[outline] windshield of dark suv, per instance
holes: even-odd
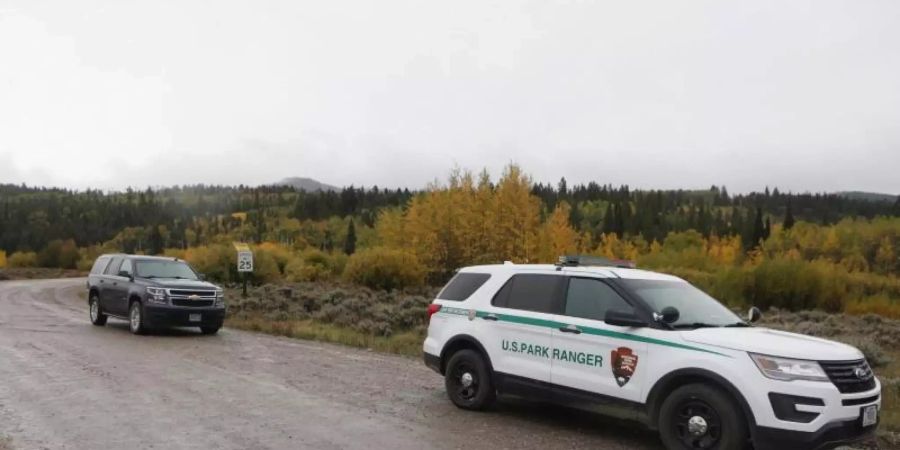
[[[712,297],[688,283],[680,281],[650,280],[621,279],[616,281],[623,283],[634,295],[640,298],[656,312],[661,314],[666,307],[675,307],[679,312],[679,319],[671,324],[675,328],[688,328],[735,326],[745,326],[744,321],[722,304]]]
[[[145,278],[161,278],[180,279],[197,280],[198,276],[189,265],[181,261],[151,260],[138,260],[135,264],[135,276]]]

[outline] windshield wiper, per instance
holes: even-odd
[[[736,322],[731,324],[725,325],[723,326],[726,327],[751,327],[751,325],[745,322],[741,321],[742,322]]]

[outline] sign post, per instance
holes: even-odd
[[[242,296],[247,297],[247,272],[253,272],[253,254],[248,244],[236,242],[233,244],[237,253],[237,270],[242,276],[243,287],[242,290]]]

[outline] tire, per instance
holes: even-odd
[[[748,444],[748,426],[739,406],[733,398],[721,389],[703,384],[687,384],[676,389],[664,400],[659,413],[658,426],[662,442],[668,450],[697,449],[721,450],[744,449]]]
[[[142,305],[137,300],[131,303],[129,310],[129,327],[131,332],[136,335],[141,335],[146,334],[147,330],[145,323]]]
[[[470,410],[483,410],[489,407],[495,402],[496,392],[492,382],[491,373],[483,356],[476,351],[465,349],[454,353],[447,363],[445,379],[445,385],[449,399],[459,408]]]
[[[221,326],[201,326],[200,329],[202,334],[207,335],[214,335],[219,331],[220,327]]]
[[[103,313],[100,305],[99,298],[96,294],[91,294],[89,301],[89,316],[92,324],[96,326],[104,326],[107,322],[108,316]]]

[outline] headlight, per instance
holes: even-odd
[[[773,379],[785,381],[801,380],[816,381],[829,381],[829,378],[820,365],[814,361],[793,359],[774,357],[750,353],[751,357],[764,376]]]
[[[224,291],[221,289],[216,289],[215,307],[216,306],[224,306],[225,302],[224,295]]]
[[[147,298],[148,302],[152,303],[161,304],[166,304],[166,294],[165,289],[161,288],[153,287],[147,287],[146,290],[148,295]]]

